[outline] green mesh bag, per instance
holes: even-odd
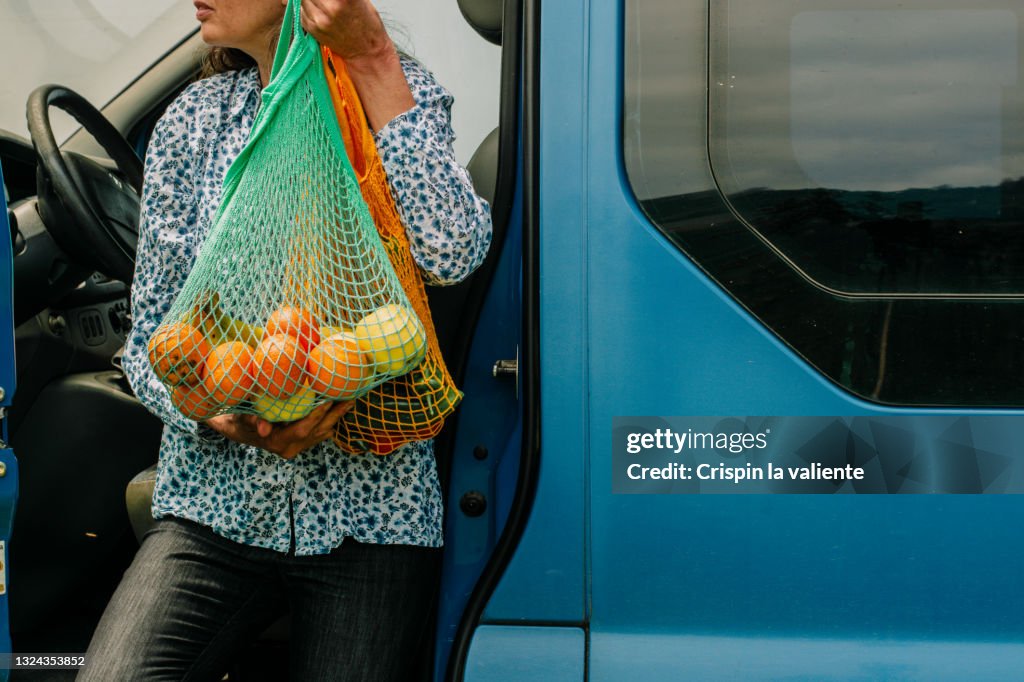
[[[412,370],[423,358],[428,344],[424,328],[407,299],[382,244],[345,151],[324,72],[320,47],[299,25],[298,0],[289,1],[270,79],[246,146],[228,170],[221,203],[208,236],[183,288],[149,342],[149,359],[176,407],[187,417],[201,421],[222,413],[255,413],[273,422],[300,419],[322,402],[355,399],[383,382]]]

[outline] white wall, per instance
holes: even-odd
[[[25,109],[28,94],[40,84],[55,83],[70,87],[98,106],[104,104],[187,33],[195,24],[193,4],[182,0],[0,0],[0,127],[27,137]],[[56,138],[62,139],[77,126],[69,117],[54,117]]]
[[[464,20],[455,0],[377,0],[376,5],[391,28],[392,35],[399,47],[421,61],[455,97],[453,109],[453,127],[457,136],[455,146],[457,159],[465,165],[481,141],[498,123],[500,48],[484,40]]]

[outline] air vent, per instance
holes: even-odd
[[[108,318],[113,331],[120,336],[124,337],[130,328],[131,324],[127,301],[116,301],[108,310]]]
[[[90,309],[82,312],[79,316],[79,323],[83,339],[87,345],[94,346],[103,344],[106,340],[107,334],[102,314],[98,310]]]

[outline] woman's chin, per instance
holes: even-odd
[[[224,44],[224,37],[217,27],[209,22],[205,22],[200,24],[200,36],[204,43],[211,47],[230,47]]]

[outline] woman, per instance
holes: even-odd
[[[344,455],[329,438],[350,404],[324,405],[296,423],[275,426],[254,416],[224,415],[198,425],[178,414],[149,364],[146,344],[184,283],[217,209],[225,171],[244,145],[268,79],[285,0],[195,0],[202,36],[223,72],[192,84],[173,102],[156,127],[147,156],[141,227],[132,300],[134,325],[125,348],[124,368],[140,400],[165,422],[152,510],[157,519],[107,608],[90,645],[79,680],[219,680],[232,658],[287,607],[291,607],[290,678],[296,680],[409,680],[406,667],[427,624],[442,541],[442,509],[431,443],[412,443],[385,457]],[[302,27],[344,59],[362,102],[418,262],[428,283],[459,282],[483,260],[491,232],[488,204],[474,194],[468,174],[454,161],[450,123],[451,96],[418,64],[397,54],[370,0],[303,0]]]

